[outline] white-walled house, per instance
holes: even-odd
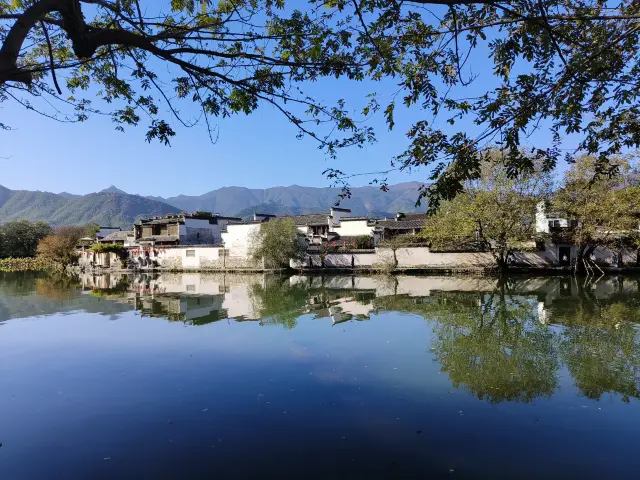
[[[349,216],[340,218],[340,225],[334,226],[332,231],[336,232],[342,237],[372,236],[375,228],[375,221],[365,216]]]
[[[216,215],[180,214],[140,220],[134,227],[135,235],[135,240],[138,244],[153,245],[171,245],[186,244],[190,245],[205,244],[220,244],[222,240],[222,231],[228,223],[241,222],[241,218]]]
[[[336,237],[336,229],[340,227],[342,219],[349,216],[352,210],[344,208],[332,207],[328,213],[291,216],[283,216],[278,218],[289,218],[293,219],[298,230],[310,239],[310,243],[320,243]]]
[[[568,229],[576,224],[575,222],[570,220],[563,213],[557,212],[548,212],[546,206],[546,202],[538,202],[536,210],[536,221],[535,225],[536,233],[546,233],[557,232]]]
[[[399,211],[394,218],[389,220],[385,218],[385,219],[377,221],[377,231],[379,231],[383,239],[399,235],[415,235],[420,233],[424,227],[427,221],[427,215],[424,213],[418,213],[406,214]]]
[[[99,243],[117,244],[125,247],[129,247],[135,245],[135,235],[134,231],[117,231],[101,239],[97,239]]]
[[[263,221],[253,221],[255,222],[232,223],[227,225],[222,233],[222,242],[225,249],[229,251],[229,255],[245,258],[249,258],[255,237],[259,234],[260,229]]]

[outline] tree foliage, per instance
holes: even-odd
[[[62,121],[84,121],[90,114],[110,115],[118,129],[142,123],[147,125],[146,139],[168,143],[175,134],[175,122],[188,126],[203,120],[214,138],[209,118],[251,113],[262,104],[271,105],[293,124],[301,136],[312,137],[333,156],[338,148],[374,141],[373,130],[357,122],[364,117],[381,114],[391,130],[400,106],[422,110],[407,132],[409,145],[394,158],[392,169],[431,168],[429,187],[422,190],[432,208],[462,192],[465,182],[478,178],[488,145],[497,145],[504,150],[504,164],[510,174],[531,171],[533,158],[548,172],[562,156],[563,137],[575,135],[578,151],[597,155],[601,172],[611,171],[610,156],[640,145],[638,74],[640,70],[638,51],[640,7],[632,0],[618,2],[554,0],[525,1],[449,0],[312,0],[304,3],[291,0],[175,0],[163,2],[133,0],[0,0],[0,100],[11,100]],[[331,106],[311,98],[298,88],[325,76],[374,81],[389,79],[400,87],[388,98],[371,91],[362,115],[355,115],[342,100]],[[551,142],[523,153],[526,139],[538,129],[548,130]],[[468,60],[488,57],[493,73],[474,74]],[[203,115],[185,119],[179,107],[182,101],[194,101]],[[339,170],[328,170],[329,177],[346,184],[349,175]],[[469,121],[478,127],[469,134]],[[53,101],[54,109],[42,110]]]
[[[76,262],[78,258],[76,251],[76,247],[79,240],[85,235],[85,227],[59,227],[54,233],[43,238],[39,243],[37,249],[37,254],[42,257],[62,264],[72,264]]]
[[[479,0],[413,0],[402,2],[379,0],[334,0],[329,2],[342,13],[352,15],[350,24],[357,33],[354,40],[359,57],[368,61],[368,77],[376,79],[391,77],[401,86],[397,93],[381,105],[374,96],[371,108],[382,112],[390,129],[395,126],[394,115],[401,105],[423,109],[420,118],[408,131],[409,146],[396,157],[394,166],[401,169],[432,166],[429,186],[422,191],[432,207],[437,207],[442,199],[450,199],[463,190],[466,181],[478,178],[489,145],[498,145],[505,153],[504,163],[510,174],[531,171],[534,159],[548,172],[562,159],[563,139],[568,135],[575,135],[577,151],[598,156],[600,170],[607,173],[612,167],[608,161],[611,156],[640,145],[638,76],[640,72],[638,50],[640,7],[637,2],[626,0],[618,2],[554,0],[500,2]],[[542,128],[548,132],[549,144],[523,151],[531,135]],[[480,74],[471,61],[486,58],[488,65],[479,62]],[[476,124],[472,135],[466,127],[469,123]],[[486,71],[492,67],[493,75]]]
[[[106,243],[94,243],[88,250],[95,253],[113,253],[117,255],[122,258],[126,257],[128,250],[122,245],[116,244],[110,243],[112,244]]]
[[[38,243],[41,239],[50,234],[52,230],[49,225],[43,222],[31,222],[24,220],[19,220],[6,223],[0,227],[0,258],[6,257],[21,258],[35,256]]]
[[[256,262],[264,262],[265,267],[270,268],[288,268],[290,259],[303,261],[307,246],[306,242],[297,229],[293,220],[289,218],[283,218],[281,219],[273,219],[265,223],[261,224],[261,228],[251,240],[252,245],[251,254],[252,259]]]
[[[291,88],[293,84],[329,76],[362,77],[362,70],[349,48],[351,35],[327,27],[325,13],[284,8],[284,0],[174,0],[170,1],[131,0],[0,0],[0,100],[12,100],[64,122],[85,121],[90,114],[109,115],[120,131],[127,125],[148,124],[146,139],[168,143],[175,134],[174,122],[187,127],[203,121],[214,139],[210,118],[252,113],[261,103],[271,104],[297,127],[300,134],[313,136],[325,146],[330,144],[304,125],[311,120],[318,123],[329,122],[357,142],[362,134],[340,106],[328,107]],[[192,118],[185,117],[180,110],[181,101],[193,101],[202,113]],[[53,110],[40,110],[51,101],[58,103]],[[60,113],[65,106],[70,113]]]
[[[493,254],[499,266],[504,267],[511,253],[521,246],[523,242],[530,241],[535,231],[535,214],[538,203],[547,200],[551,194],[553,185],[552,179],[538,163],[533,170],[515,177],[510,176],[499,155],[492,151],[492,158],[482,165],[480,179],[466,182],[464,191],[455,198],[442,204],[440,210],[428,220],[422,234],[430,243],[433,248],[462,248],[472,246],[489,249]]]
[[[640,246],[638,242],[640,222],[640,187],[634,186],[633,157],[619,157],[612,162],[615,167],[615,173],[608,175],[598,174],[599,166],[599,158],[585,155],[577,159],[566,172],[562,186],[554,196],[552,206],[556,210],[569,219],[574,220],[573,226],[564,233],[567,241],[578,246],[578,267],[588,264],[591,253],[599,246],[606,246],[620,252],[624,247]]]

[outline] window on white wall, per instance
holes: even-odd
[[[186,250],[186,257],[195,257],[195,250],[191,249],[192,250]]]

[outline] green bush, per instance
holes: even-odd
[[[114,253],[122,258],[127,256],[127,250],[124,246],[116,244],[99,243],[95,243],[90,247],[89,251],[95,253]]]
[[[12,258],[0,259],[0,272],[16,272],[39,271],[58,271],[62,270],[62,266],[58,263],[47,258],[41,257],[32,258],[31,256],[26,258]]]
[[[359,236],[355,238],[355,248],[358,249],[368,249],[373,248],[373,238],[369,236],[365,235],[361,236]]]

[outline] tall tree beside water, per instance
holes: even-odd
[[[490,250],[501,270],[507,267],[509,256],[515,251],[531,240],[535,230],[535,214],[538,203],[549,199],[553,188],[553,178],[532,158],[532,170],[515,177],[504,165],[505,160],[500,152],[493,151],[490,160],[483,164],[477,180],[467,181],[463,192],[454,199],[441,204],[440,210],[426,222],[422,235],[436,248],[447,248],[457,250],[472,247]]]
[[[607,246],[618,252],[621,260],[621,251],[625,248],[640,249],[640,187],[634,185],[635,179],[634,169],[636,162],[634,157],[618,157],[608,163],[601,163],[597,157],[589,156],[582,156],[566,171],[561,187],[554,195],[551,205],[565,217],[574,221],[570,228],[561,234],[562,239],[555,240],[575,244],[578,248],[576,267],[580,269],[589,269],[593,268],[590,256],[598,246]]]
[[[43,222],[31,222],[23,220],[17,221],[12,221],[0,226],[0,258],[7,257],[19,258],[35,256],[37,247],[40,240],[52,232],[51,226]]]
[[[253,235],[249,240],[250,244],[250,253],[253,260],[257,263],[264,262],[264,266],[268,268],[289,268],[289,260],[303,260],[307,245],[305,239],[301,235],[292,219],[288,218],[274,219],[260,225],[260,230]]]

